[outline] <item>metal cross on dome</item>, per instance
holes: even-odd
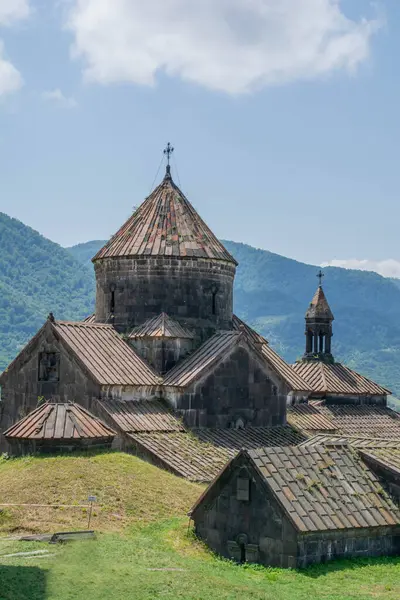
[[[322,284],[322,280],[325,275],[324,274],[321,269],[320,269],[317,275],[317,276],[319,279],[319,286],[323,285]]]
[[[172,154],[174,151],[174,149],[168,141],[167,147],[163,151],[167,158],[167,164],[169,167],[170,163],[170,158]]]

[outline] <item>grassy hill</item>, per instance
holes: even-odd
[[[86,526],[86,516],[81,509],[8,509],[0,514],[2,533],[0,540],[0,600],[110,600],[153,600],[157,598],[168,600],[335,600],[397,600],[400,596],[400,558],[389,558],[332,562],[299,572],[248,565],[239,566],[215,556],[196,540],[188,526],[187,511],[202,488],[159,470],[135,457],[117,452],[87,456],[31,457],[0,461],[0,502],[39,503],[59,502],[77,504],[84,502],[88,493],[97,493],[98,503],[92,523],[97,533],[97,539],[57,546],[28,542],[20,542],[5,537],[5,532],[66,530]]]
[[[400,286],[400,280],[385,278],[375,273],[331,267],[325,269],[324,288],[335,316],[333,350],[336,358],[391,389],[396,395],[400,396]],[[239,263],[235,284],[235,312],[269,339],[270,343],[288,362],[293,362],[304,353],[304,314],[318,284],[316,276],[317,268],[264,250],[260,250],[247,245],[230,241],[223,242]],[[87,265],[90,259],[105,242],[93,241],[69,248],[74,258]]]

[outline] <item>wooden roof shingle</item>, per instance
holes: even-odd
[[[180,420],[174,416],[172,412],[157,399],[133,401],[111,400],[96,401],[100,407],[122,431],[131,433],[138,432],[146,433],[153,432],[176,432],[185,430]]]
[[[236,460],[244,456],[256,470],[296,528],[300,532],[309,532],[400,525],[400,509],[387,492],[383,490],[378,479],[372,470],[362,461],[362,457],[356,451],[343,447],[326,448],[319,446],[307,447],[295,446],[242,450],[239,456],[229,463],[199,499],[191,511],[192,516],[204,500],[206,503],[219,489],[218,481],[229,473]]]
[[[284,445],[290,445],[304,441],[304,436],[287,426],[280,426],[276,427],[262,427],[246,428],[242,430],[200,429],[195,429],[188,432],[136,432],[128,434],[131,439],[160,463],[178,475],[194,481],[209,482],[215,478],[229,459],[233,457],[243,448],[255,448],[261,445],[266,446],[273,446],[277,443]]]
[[[161,314],[148,320],[144,323],[134,328],[129,335],[129,339],[148,338],[168,338],[189,339],[193,339],[195,336],[178,322],[170,317],[165,313],[161,313]]]
[[[201,258],[226,261],[237,265],[236,261],[215,236],[198,214],[179,188],[167,174],[163,181],[150,195],[107,243],[96,254],[93,261],[111,257],[156,256],[196,258]]]
[[[74,403],[55,403],[47,402],[31,412],[30,414],[19,421],[5,431],[4,436],[8,439],[33,440],[71,440],[103,438],[112,438],[117,434],[111,428],[98,418],[78,404]]]
[[[74,322],[54,321],[51,325],[54,331],[70,349],[89,372],[95,381],[101,385],[144,386],[155,386],[159,384],[161,379],[155,372],[119,335],[111,325],[87,322]]]
[[[362,375],[339,363],[325,363],[321,361],[299,361],[292,366],[293,370],[306,381],[309,387],[314,394],[323,395],[328,394],[351,395],[387,395],[391,393],[390,391]]]
[[[294,427],[306,433],[331,433],[343,436],[390,439],[400,439],[400,414],[386,406],[341,404],[332,404],[321,401],[316,401],[304,404],[287,407],[287,421]]]

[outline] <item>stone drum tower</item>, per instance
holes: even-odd
[[[127,333],[152,318],[164,313],[192,331],[199,343],[211,336],[217,330],[228,330],[232,328],[233,284],[237,263],[215,236],[197,213],[171,177],[169,158],[172,149],[168,146],[167,150],[168,160],[165,177],[161,183],[93,259],[96,278],[96,309],[95,318],[97,322],[112,323],[119,332]]]

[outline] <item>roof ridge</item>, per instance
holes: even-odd
[[[321,371],[321,375],[325,392],[328,391],[328,387],[326,378],[324,370],[325,364],[326,363],[320,362]]]

